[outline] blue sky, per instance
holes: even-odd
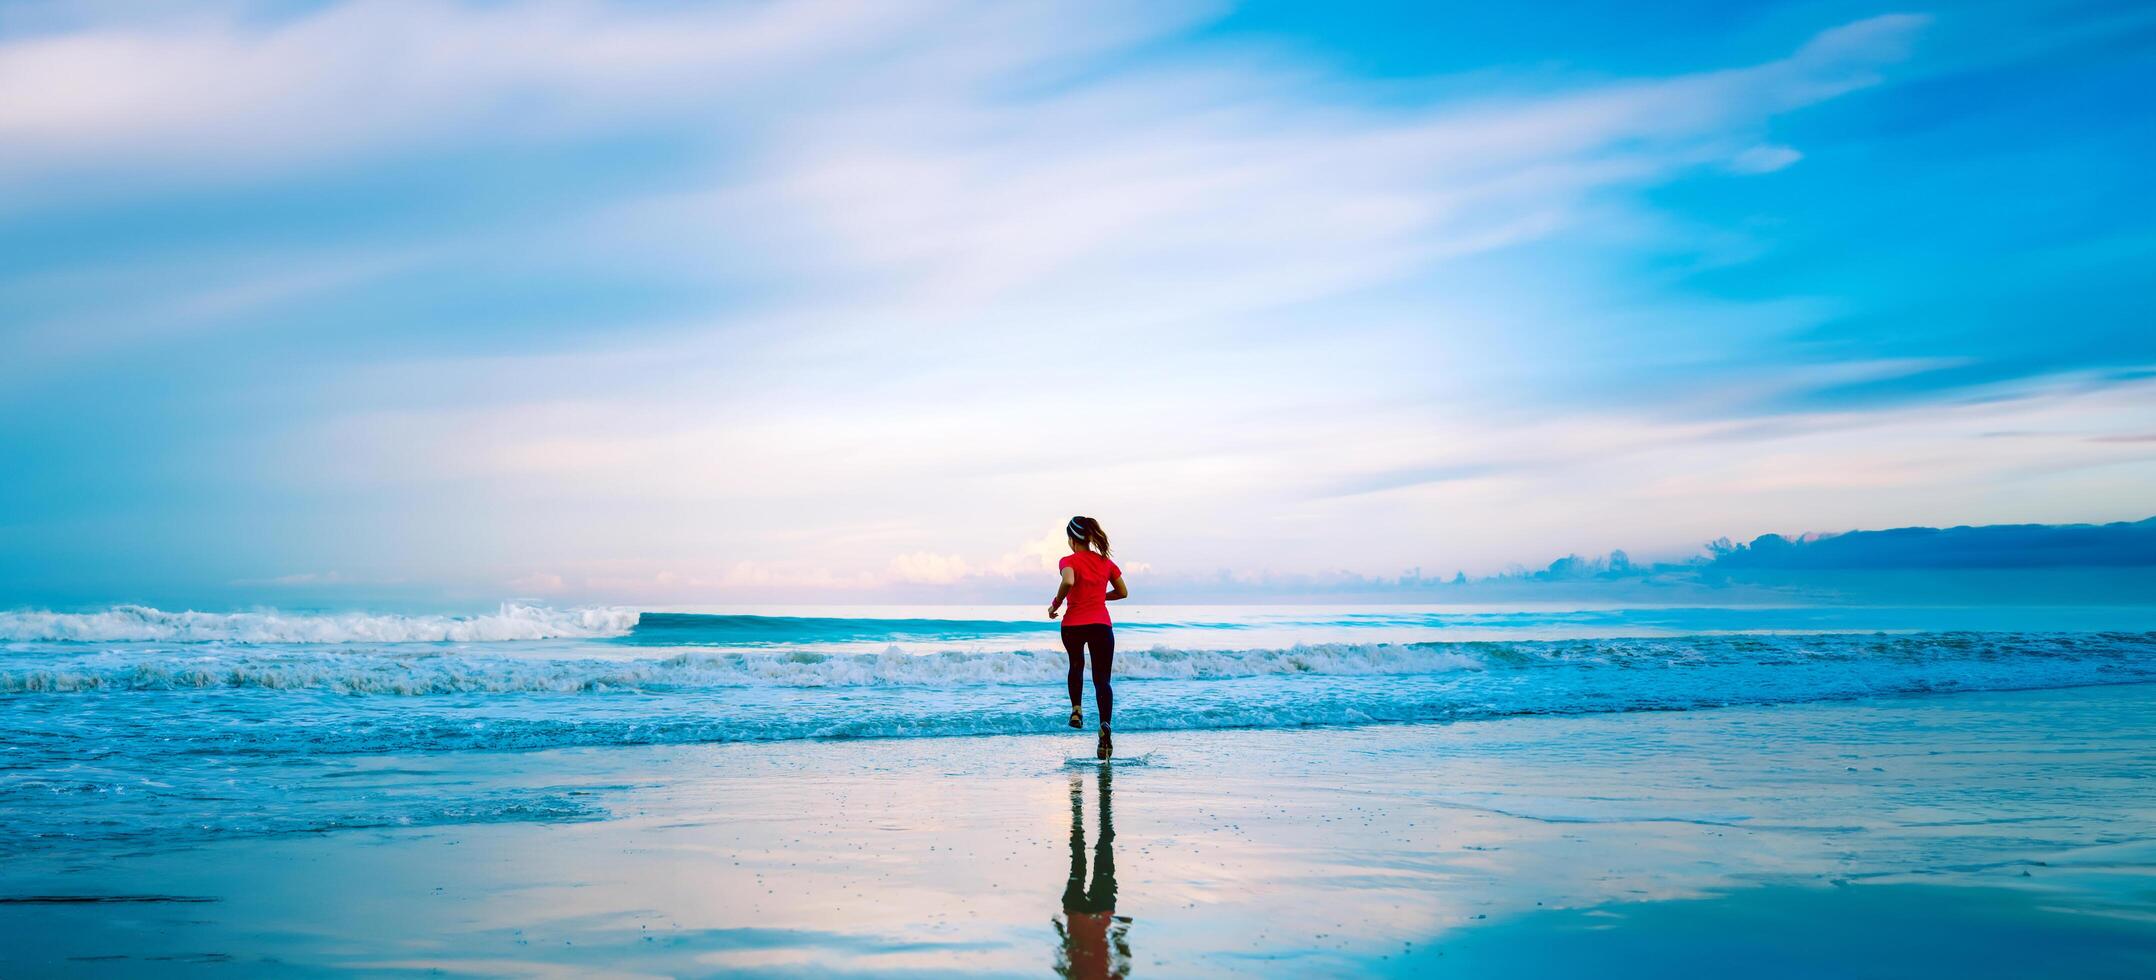
[[[1715,537],[1919,525],[2138,520],[2156,509],[2156,120],[2156,9],[2128,3],[1778,4],[949,3],[23,4],[0,8],[0,451],[0,604],[277,602],[381,594],[673,601],[845,598],[1037,574],[1069,512],[1099,515],[1135,568],[1160,577],[1504,569],[1579,550],[1674,558]]]

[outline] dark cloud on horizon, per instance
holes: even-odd
[[[1566,555],[1538,569],[1523,568],[1485,577],[1411,569],[1396,577],[1374,577],[1343,570],[1322,574],[1276,574],[1148,577],[1149,595],[1171,602],[1230,602],[1253,598],[1324,600],[1414,596],[1436,601],[1507,601],[1511,599],[1717,603],[1757,601],[2019,603],[2145,603],[2156,599],[2156,519],[2105,524],[1910,527],[1788,537],[1769,533],[1748,543],[1711,542],[1693,559],[1636,563],[1622,550],[1603,555]]]
[[[1762,536],[1747,545],[1721,541],[1711,545],[1707,567],[1717,571],[1803,571],[2108,568],[2156,566],[2156,517],[2130,523],[2054,525],[2038,524],[1902,528],[1851,532],[1794,539],[1772,534]]]

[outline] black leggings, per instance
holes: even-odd
[[[1089,646],[1098,715],[1103,729],[1109,725],[1112,713],[1112,693],[1110,681],[1114,649],[1113,628],[1107,624],[1086,624],[1075,626],[1065,625],[1061,631],[1062,641],[1069,658],[1067,685],[1074,710],[1080,705],[1086,651]]]

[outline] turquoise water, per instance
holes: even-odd
[[[1031,607],[726,610],[557,609],[514,605],[471,616],[280,612],[176,613],[140,607],[0,614],[0,802],[13,824],[0,850],[489,821],[574,820],[603,814],[598,795],[538,787],[344,791],[338,779],[360,759],[388,754],[487,752],[561,747],[1064,733],[1063,660],[1053,625]],[[2156,614],[2142,609],[1617,608],[1139,607],[1118,610],[1117,729],[1127,732],[1234,728],[1269,729],[1794,703],[1939,692],[2056,688],[2156,681]]]

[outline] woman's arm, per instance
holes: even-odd
[[[1048,618],[1052,620],[1057,619],[1059,615],[1059,610],[1065,601],[1075,582],[1075,572],[1067,566],[1060,570],[1061,579],[1057,592],[1048,607]]]
[[[1106,593],[1105,600],[1112,601],[1127,598],[1129,594],[1122,577],[1118,575],[1111,579],[1111,589]]]

